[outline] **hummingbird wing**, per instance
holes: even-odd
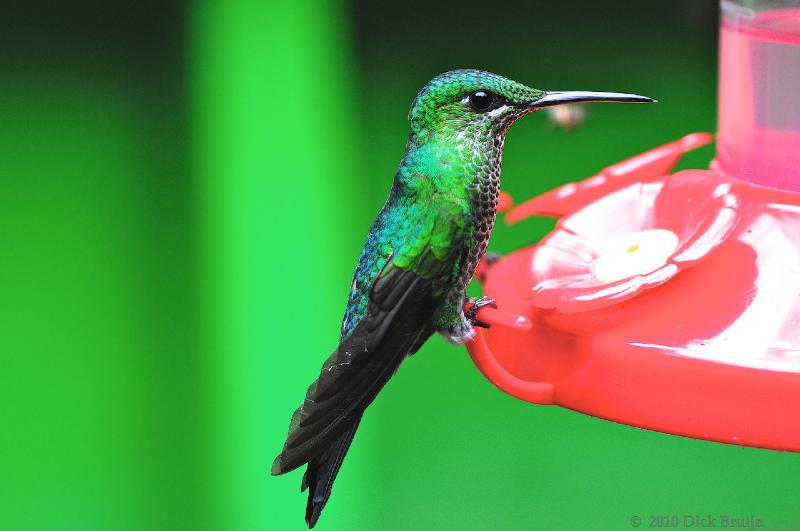
[[[324,363],[319,378],[309,387],[303,405],[295,411],[290,424],[289,435],[282,451],[273,464],[272,474],[280,474],[293,470],[325,451],[347,431],[354,428],[366,408],[398,368],[405,356],[418,350],[433,332],[430,321],[439,301],[431,281],[424,279],[413,271],[399,268],[390,260],[381,272],[370,289],[367,311],[350,334],[343,339],[336,350]]]
[[[427,229],[421,237],[404,239],[409,247],[402,248],[400,255],[390,255],[386,264],[365,288],[367,302],[366,309],[323,366],[320,376],[308,389],[304,403],[293,415],[287,440],[282,451],[273,464],[272,474],[281,474],[308,463],[301,490],[310,487],[305,519],[310,528],[315,525],[331,493],[333,483],[354,436],[364,411],[395,372],[405,357],[416,352],[433,332],[432,317],[452,283],[455,272],[459,271],[467,250],[463,243],[463,226],[457,219],[435,209],[428,209],[427,224],[419,222],[418,227]],[[377,239],[369,238],[359,267],[370,268],[377,254],[368,246],[380,243]],[[375,227],[383,229],[380,216]],[[346,314],[344,327],[352,317]],[[359,284],[353,284],[357,294],[360,289]]]

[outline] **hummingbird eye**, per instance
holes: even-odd
[[[470,104],[475,111],[484,112],[492,108],[496,101],[496,96],[491,92],[479,90],[469,95],[469,100]]]

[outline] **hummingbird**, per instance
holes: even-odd
[[[389,197],[370,229],[355,270],[341,328],[339,345],[323,364],[319,378],[308,389],[304,401],[291,418],[288,437],[270,472],[277,476],[307,464],[300,491],[309,490],[305,519],[309,528],[314,527],[331,494],[332,487],[364,413],[406,357],[415,353],[436,332],[453,344],[464,344],[475,336],[474,326],[488,326],[475,318],[479,309],[497,305],[491,298],[468,299],[465,291],[485,251],[494,224],[500,185],[501,155],[508,127],[519,118],[540,109],[567,103],[592,102],[654,102],[651,98],[625,93],[542,91],[486,71],[463,69],[450,71],[433,78],[415,97],[408,115],[410,130],[405,151],[393,181]]]

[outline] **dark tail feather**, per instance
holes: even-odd
[[[313,528],[317,522],[331,494],[332,488],[334,482],[360,422],[360,416],[326,451],[310,460],[303,478],[301,492],[310,487],[305,518],[309,528]]]

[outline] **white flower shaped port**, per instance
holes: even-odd
[[[589,311],[614,305],[667,282],[681,271],[695,265],[711,253],[731,235],[739,220],[738,201],[728,182],[712,173],[698,170],[686,170],[654,182],[634,184],[592,202],[560,220],[553,232],[542,240],[532,255],[530,274],[531,287],[526,296],[536,307],[566,313]]]
[[[614,282],[637,275],[644,275],[658,269],[667,264],[669,258],[677,248],[680,241],[678,235],[671,231],[664,229],[651,229],[641,231],[615,238],[604,245],[603,249],[592,265],[592,274],[599,280],[603,282]]]

